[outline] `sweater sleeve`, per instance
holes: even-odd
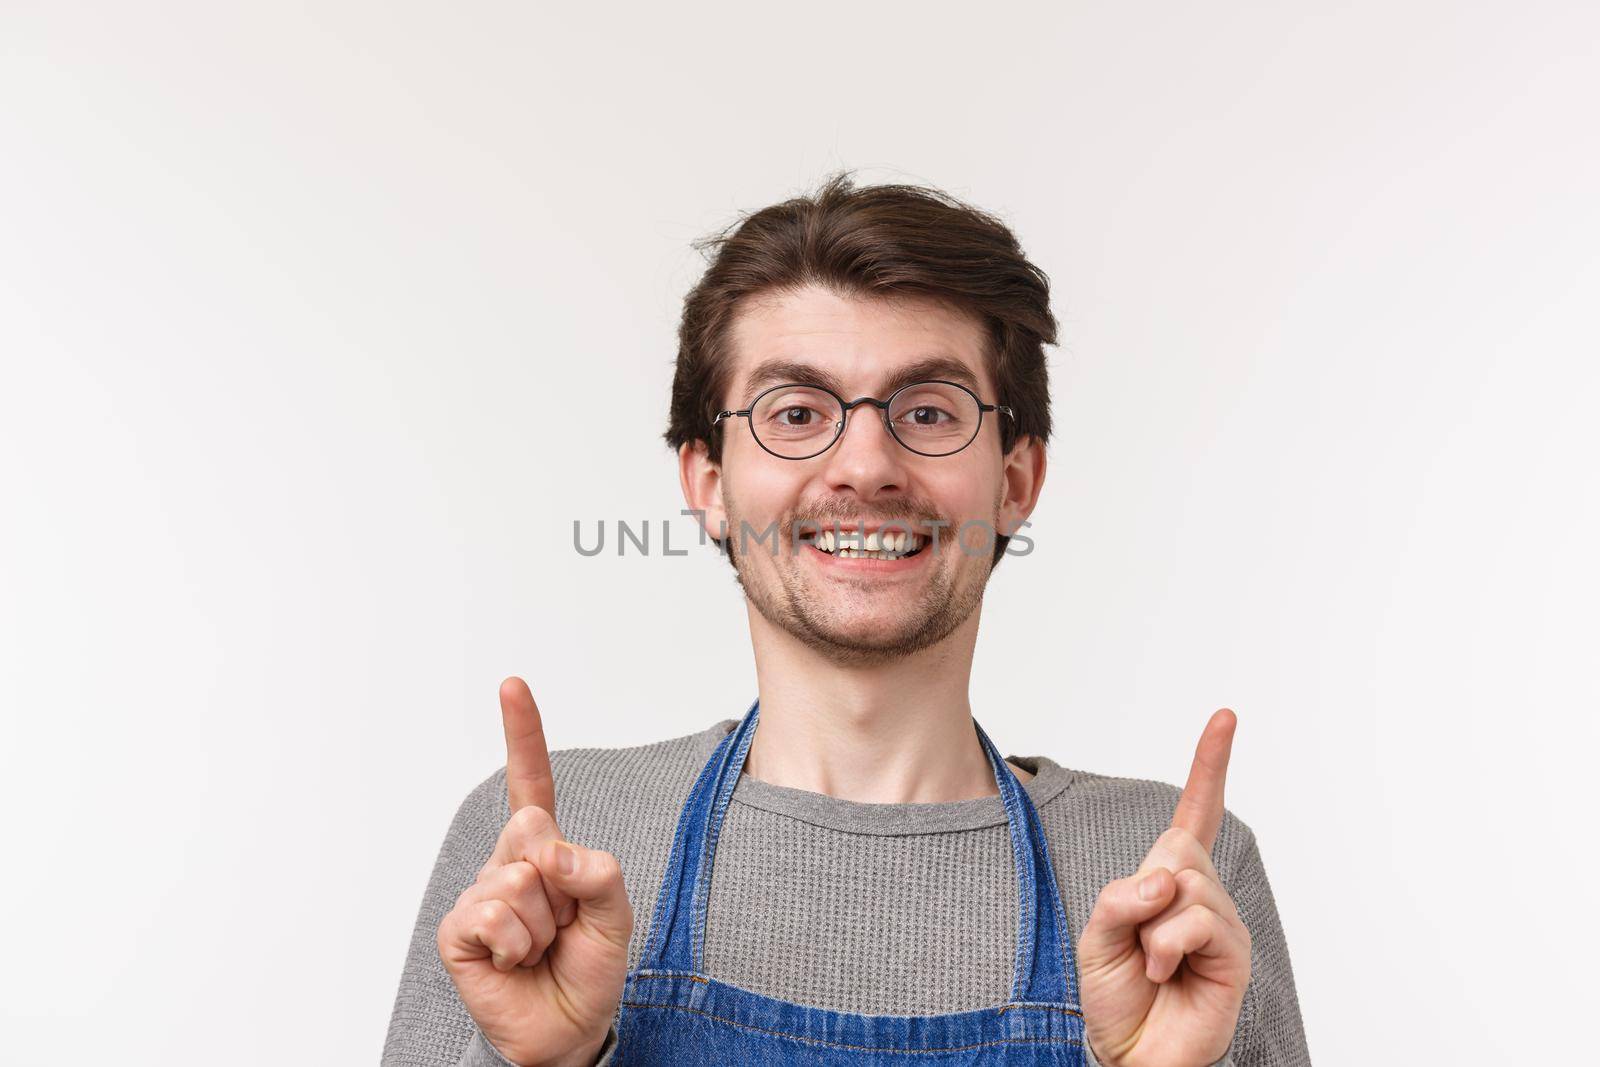
[[[480,1033],[443,965],[437,946],[437,928],[488,859],[508,816],[503,770],[498,770],[470,792],[459,806],[442,843],[419,908],[392,1012],[381,1063],[386,1067],[515,1067]],[[615,1025],[611,1026],[596,1067],[609,1067],[616,1042]]]
[[[1251,936],[1251,976],[1245,992],[1239,1022],[1229,1054],[1231,1067],[1310,1067],[1310,1059],[1285,935],[1255,836],[1247,830],[1229,890],[1240,916]]]
[[[1094,1054],[1092,1047],[1086,1044],[1084,1049],[1085,1055],[1085,1067],[1104,1067]],[[1208,1067],[1241,1067],[1233,1058],[1230,1050],[1224,1053],[1224,1057]]]
[[[504,1057],[484,1036],[480,1031],[476,1031],[463,1056],[456,1067],[518,1067]],[[605,1040],[598,1054],[594,1067],[610,1067],[617,1042],[617,1033],[614,1023],[609,1029]]]
[[[1286,941],[1254,832],[1230,812],[1224,817],[1228,844],[1218,857],[1218,872],[1251,937],[1251,972],[1232,1042],[1219,1061],[1210,1067],[1311,1067]],[[1090,1047],[1085,1047],[1086,1067],[1103,1067]]]
[[[441,960],[437,945],[438,927],[490,855],[503,823],[503,772],[497,771],[469,793],[460,805],[446,833],[421,900],[393,1006],[381,1062],[386,1067],[448,1067],[485,1061],[466,1058],[477,1029]]]

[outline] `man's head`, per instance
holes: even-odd
[[[686,298],[667,440],[679,453],[684,493],[714,536],[726,529],[730,559],[753,606],[770,622],[840,662],[873,663],[934,645],[972,616],[1008,538],[1032,510],[1042,481],[1050,422],[1044,346],[1056,337],[1046,276],[1024,258],[1014,236],[997,220],[935,191],[899,185],[857,188],[839,174],[814,195],[769,207],[706,242],[715,251],[706,274]],[[951,455],[926,456],[901,446],[885,424],[892,415],[864,403],[849,411],[843,433],[821,454],[792,461],[762,449],[755,434],[778,435],[766,422],[752,433],[751,417],[717,419],[718,412],[744,410],[760,391],[784,383],[825,384],[847,402],[864,396],[886,399],[902,384],[931,378],[962,383],[983,403],[1011,410],[985,412],[971,445]],[[903,559],[851,558],[808,535],[836,524],[854,529],[863,522],[869,532],[883,525],[919,536],[924,547]],[[897,417],[901,428],[943,417],[920,405]],[[786,400],[770,420],[807,421]]]

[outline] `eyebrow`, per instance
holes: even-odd
[[[763,387],[780,384],[796,384],[822,386],[849,400],[838,377],[811,364],[790,359],[774,358],[759,362],[745,379],[745,396],[753,398]],[[892,371],[882,382],[881,388],[885,397],[903,386],[922,381],[945,380],[964,385],[975,394],[980,394],[981,384],[964,362],[948,356],[936,355],[922,358]]]

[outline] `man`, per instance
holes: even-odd
[[[934,191],[902,186],[855,187],[841,174],[816,193],[764,209],[719,238],[708,271],[685,301],[667,441],[677,449],[685,501],[727,552],[746,600],[759,692],[750,710],[692,735],[626,748],[547,751],[541,715],[520,678],[501,684],[508,762],[467,797],[450,829],[426,892],[389,1029],[386,1064],[1082,1064],[1185,1067],[1309,1063],[1285,941],[1252,831],[1222,807],[1235,716],[1222,708],[1206,724],[1185,789],[1070,770],[1044,756],[1002,758],[971,712],[967,688],[985,585],[1039,498],[1050,424],[1044,345],[1055,342],[1046,281],[998,220]]]

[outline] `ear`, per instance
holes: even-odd
[[[684,443],[679,450],[680,483],[688,508],[702,513],[698,518],[707,537],[716,540],[724,539],[727,522],[722,499],[720,465],[710,460],[707,442],[698,440]]]
[[[1047,464],[1044,446],[1038,439],[1030,435],[1023,435],[1014,445],[1004,460],[998,515],[999,533],[1008,536],[1014,534],[1035,508],[1043,484]]]

